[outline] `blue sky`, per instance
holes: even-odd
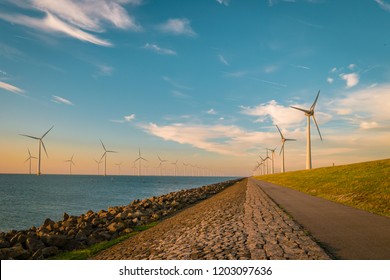
[[[305,116],[288,106],[310,107],[317,93],[321,89],[316,109],[316,116],[324,141],[312,130],[313,166],[317,167],[390,157],[390,114],[390,1],[381,0],[341,1],[319,0],[252,0],[150,1],[144,0],[50,1],[46,0],[16,1],[2,0],[0,4],[0,157],[0,172],[27,172],[27,147],[37,156],[37,143],[18,134],[40,136],[54,124],[53,130],[44,138],[50,158],[43,158],[43,168],[45,173],[67,173],[66,161],[74,154],[74,173],[96,173],[96,165],[92,159],[100,159],[103,152],[99,139],[118,154],[109,154],[107,171],[112,174],[118,171],[115,163],[123,162],[122,173],[131,175],[133,162],[141,149],[151,174],[159,163],[157,154],[168,161],[165,168],[170,175],[175,160],[234,175],[249,175],[260,154],[265,155],[265,148],[280,147],[280,137],[274,124],[281,128],[286,137],[298,139],[286,144],[286,170],[304,169],[305,163],[306,127]],[[276,157],[276,166],[281,165]]]

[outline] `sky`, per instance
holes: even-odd
[[[48,155],[42,154],[42,174],[69,174],[69,160],[72,156],[75,164],[72,169],[73,174],[96,174],[103,152],[102,141],[107,149],[118,152],[107,154],[107,174],[136,175],[138,164],[133,165],[141,150],[143,173],[158,174],[159,158],[164,160],[162,174],[173,175],[176,160],[178,174],[190,173],[190,165],[197,166],[193,171],[216,175],[251,176],[260,156],[266,157],[266,148],[275,149],[275,172],[280,172],[280,157],[281,139],[276,127],[280,127],[284,137],[297,139],[285,144],[285,163],[287,171],[304,169],[306,154],[306,118],[304,113],[289,107],[309,108],[320,90],[314,113],[323,139],[322,142],[312,121],[312,159],[314,168],[380,159],[390,158],[390,4],[389,0],[246,0],[208,0],[190,1],[168,0],[66,0],[60,1],[38,0],[0,0],[0,173],[24,173],[29,172],[28,149],[34,157],[38,157],[38,141],[19,135],[24,134],[40,137],[54,125],[53,129],[43,138]],[[32,159],[32,171],[37,172],[37,161]]]

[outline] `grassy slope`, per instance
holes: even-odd
[[[255,178],[292,188],[303,192],[347,205],[374,213],[390,217],[390,159],[382,160],[333,167],[329,167],[271,175],[257,176]]]

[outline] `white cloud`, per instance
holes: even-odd
[[[373,121],[369,122],[371,121],[362,121],[360,124],[360,128],[363,129],[369,129],[378,128],[379,126],[379,124],[377,122]]]
[[[328,83],[331,84],[334,82],[334,79],[330,77],[328,77],[327,80]]]
[[[135,114],[130,114],[132,115],[124,116],[124,118],[126,122],[130,122],[134,120],[135,118]]]
[[[269,65],[271,66],[267,66],[264,70],[264,72],[268,74],[273,73],[277,71],[279,67],[276,65]]]
[[[214,115],[218,114],[217,113],[212,107],[211,109],[207,111],[207,114]]]
[[[170,84],[175,87],[183,90],[191,90],[192,88],[185,85],[181,84],[169,77],[165,76],[163,76],[162,79]]]
[[[228,66],[229,66],[229,64],[227,60],[225,59],[223,55],[219,54],[218,57],[219,61],[224,64]]]
[[[216,125],[204,125],[176,123],[170,125],[160,126],[154,123],[147,124],[141,127],[150,134],[161,138],[167,141],[173,141],[182,144],[187,144],[203,150],[224,155],[241,156],[245,155],[247,151],[254,147],[258,147],[261,140],[270,139],[274,139],[277,135],[273,133],[255,132],[248,132],[236,126]]]
[[[174,50],[162,48],[155,44],[152,44],[146,43],[144,47],[143,48],[147,49],[159,54],[164,55],[175,55],[177,54]]]
[[[158,30],[159,29],[165,33],[167,33],[175,35],[184,35],[191,36],[193,37],[197,35],[192,28],[190,24],[190,21],[186,18],[177,18],[175,19],[170,19],[166,22],[158,26]]]
[[[347,67],[351,70],[352,70],[357,66],[355,64],[351,64]]]
[[[23,25],[35,29],[50,33],[61,33],[79,40],[103,46],[111,46],[112,44],[108,41],[100,38],[89,32],[97,32],[101,33],[105,31],[106,23],[108,23],[115,28],[124,29],[131,29],[137,31],[142,29],[121,5],[130,4],[136,5],[142,3],[139,1],[125,1],[103,0],[97,0],[92,3],[88,0],[64,0],[60,1],[40,0],[32,0],[24,7],[34,10],[40,11],[44,13],[44,17],[42,18],[20,15],[0,14],[0,18],[8,21],[12,23]]]
[[[340,77],[344,80],[346,81],[346,86],[347,88],[351,88],[355,86],[359,83],[359,75],[356,73],[352,73],[348,74],[341,74]]]
[[[230,0],[216,0],[219,4],[227,6],[229,6],[229,4]]]
[[[21,89],[20,88],[4,82],[0,81],[0,88],[1,88],[16,94],[23,94],[25,91]]]
[[[390,4],[385,2],[386,1],[380,0],[375,0],[375,2],[377,2],[381,8],[385,10],[390,12]]]
[[[71,105],[75,105],[72,102],[64,98],[59,96],[54,95],[51,97],[53,97],[52,101],[59,104]]]
[[[96,66],[99,68],[99,73],[100,75],[109,76],[111,75],[114,69],[114,68],[111,67],[106,65],[101,64]]]
[[[269,119],[271,120],[273,124],[277,124],[281,127],[289,127],[293,125],[299,124],[304,118],[304,114],[302,114],[298,111],[278,104],[275,100],[271,100],[270,102],[253,107],[249,107],[241,106],[241,113],[246,115],[258,117],[256,122],[264,122]]]

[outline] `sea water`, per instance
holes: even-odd
[[[47,217],[55,221],[61,220],[64,212],[78,216],[90,210],[97,211],[113,206],[127,205],[136,199],[141,199],[165,194],[184,189],[195,188],[232,179],[231,177],[187,177],[177,176],[173,177],[165,176],[116,176],[62,175],[46,175],[42,176],[11,174],[0,174],[0,231],[7,232],[14,229],[19,230],[27,229],[33,226],[40,226]]]

